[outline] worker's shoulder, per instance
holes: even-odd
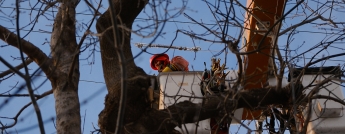
[[[172,58],[171,61],[172,62],[187,62],[188,64],[188,61],[181,56],[176,56]]]

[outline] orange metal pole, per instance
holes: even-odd
[[[284,8],[285,0],[247,0],[247,12],[246,21],[244,25],[245,29],[243,42],[244,41],[245,52],[257,51],[257,52],[249,54],[244,57],[244,71],[245,75],[244,80],[244,89],[248,90],[249,89],[261,88],[267,84],[269,67],[269,62],[273,40],[277,37],[267,36],[265,39],[264,36],[273,25],[282,15]],[[259,119],[261,114],[261,110],[254,110],[244,109],[242,119],[245,120]],[[278,32],[280,28],[275,28],[276,32]],[[264,40],[259,44],[262,39]]]

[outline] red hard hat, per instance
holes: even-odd
[[[159,70],[155,67],[154,62],[156,60],[164,61],[165,66],[169,61],[169,56],[166,54],[156,54],[154,55],[150,58],[150,64],[152,69],[155,70]]]

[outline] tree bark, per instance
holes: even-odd
[[[105,99],[105,107],[99,115],[99,126],[102,133],[113,133],[115,130],[119,104],[121,85],[120,81],[121,77],[119,58],[116,53],[113,30],[111,29],[112,23],[109,8],[98,20],[96,26],[98,34],[101,32],[100,43],[103,71],[108,93]],[[127,73],[126,88],[127,86],[127,100],[125,106],[124,124],[137,120],[141,115],[150,105],[146,100],[146,91],[149,85],[148,79],[145,78],[147,75],[142,69],[136,66],[134,62],[130,44],[131,31],[127,31],[124,29],[120,28],[119,35],[121,44],[119,44],[122,48],[126,62],[126,66],[125,70]],[[144,0],[113,0],[113,4],[115,8],[115,15],[118,16],[117,20],[117,24],[130,29],[132,28],[132,24],[137,15],[139,14],[148,1]],[[139,77],[137,76],[145,76],[143,77]]]
[[[78,0],[63,0],[60,4],[60,6],[54,22],[53,30],[51,38],[51,43],[52,61],[53,59],[52,67],[54,72],[55,72],[53,76],[49,78],[52,84],[55,99],[56,117],[56,128],[58,134],[80,134],[81,130],[80,107],[78,95],[78,86],[80,73],[79,70],[79,61],[78,59],[79,51],[77,47],[75,29],[75,9],[78,3]],[[77,58],[77,61],[72,59]]]

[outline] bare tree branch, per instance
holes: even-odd
[[[204,103],[202,106],[199,104],[195,104],[188,101],[181,102],[170,106],[166,109],[159,111],[153,109],[146,112],[144,116],[134,123],[130,123],[125,126],[126,133],[162,133],[171,132],[177,126],[181,126],[183,121],[183,123],[195,123],[195,112],[200,111],[198,119],[202,120],[217,116],[224,106],[228,112],[240,108],[249,108],[253,110],[252,108],[258,109],[269,105],[281,105],[285,107],[289,107],[289,105],[292,105],[291,96],[292,96],[291,85],[288,85],[276,91],[276,87],[271,87],[259,89],[243,90],[237,91],[238,100],[229,98],[225,102],[223,97],[217,96],[205,96]],[[302,96],[303,87],[300,83],[293,86],[297,92],[298,90],[297,96]],[[151,127],[154,126],[161,126],[157,128],[157,127]],[[184,117],[183,119],[180,117]],[[150,122],[149,124],[146,122]]]
[[[5,76],[10,74],[13,73],[15,73],[10,69],[1,73],[0,74],[0,78],[6,77]],[[23,62],[22,64],[19,65],[13,68],[17,69],[15,70],[19,70],[23,68],[24,66]],[[26,65],[27,65],[33,62],[33,60],[29,59],[28,59],[25,61]]]
[[[21,39],[21,43],[23,47],[23,52],[31,59],[37,63],[40,67],[47,75],[52,74],[52,72],[49,67],[50,67],[50,65],[51,59],[37,47],[31,43],[23,39]],[[0,39],[12,46],[19,48],[19,46],[17,40],[17,35],[12,32],[11,32],[6,28],[1,25],[0,26]]]

